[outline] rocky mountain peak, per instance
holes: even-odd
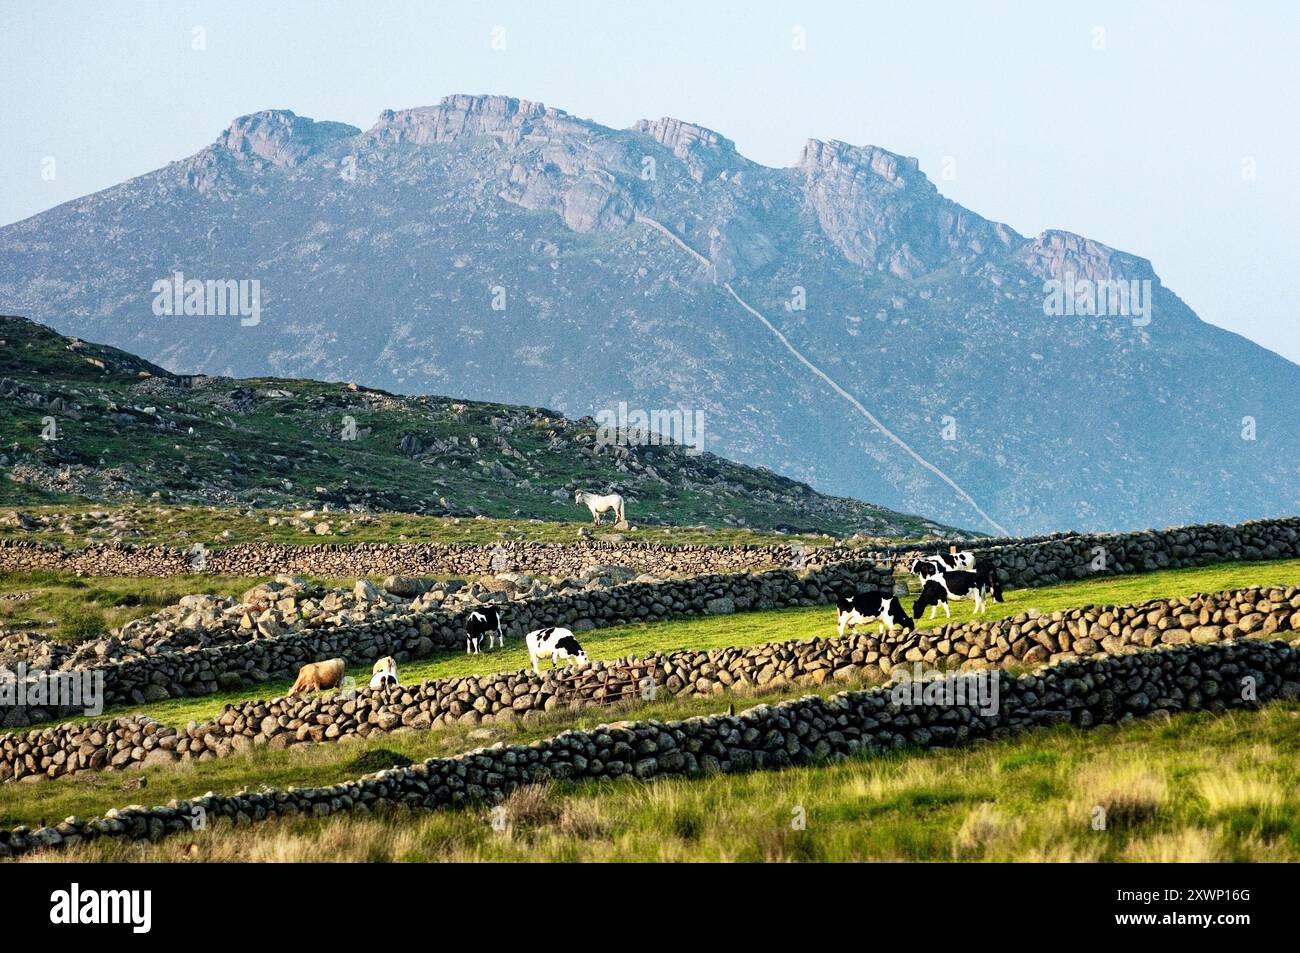
[[[810,177],[824,175],[870,175],[897,189],[903,189],[911,185],[922,185],[930,192],[936,191],[934,187],[919,169],[918,159],[902,156],[874,146],[854,146],[837,140],[825,141],[809,139],[802,150],[796,167]]]
[[[1003,249],[1020,239],[1012,230],[989,221],[944,198],[920,170],[918,160],[872,146],[854,146],[838,141],[808,140],[796,167],[804,176],[803,190],[826,235],[850,261],[909,280],[930,272],[952,257],[970,259]]]
[[[703,181],[704,177],[735,163],[738,158],[733,141],[708,128],[669,117],[665,117],[658,120],[640,120],[632,127],[632,131],[649,137],[669,149],[674,156],[686,164],[691,175],[697,181]]]
[[[425,108],[383,113],[367,135],[279,110],[242,117],[214,144],[173,165],[0,230],[0,308],[49,322],[86,340],[107,339],[175,371],[356,380],[406,392],[455,393],[590,414],[621,405],[704,412],[711,446],[834,490],[965,523],[974,511],[940,476],[900,450],[892,434],[950,477],[999,523],[1020,532],[1230,520],[1296,510],[1300,368],[1207,323],[1156,281],[1149,261],[1061,230],[1025,237],[944,197],[911,158],[871,146],[810,140],[793,168],[753,163],[712,130],[669,118],[616,130],[524,99],[459,95]],[[152,311],[150,288],[173,267],[197,278],[257,278],[275,301],[251,330],[227,313],[161,321]],[[1046,320],[1047,277],[1066,283],[1077,280],[1153,279],[1141,299],[1144,322],[1121,320]],[[1241,419],[1258,419],[1258,442],[1242,441]],[[497,312],[486,291],[508,288],[508,310]],[[945,415],[960,421],[957,442],[939,434]],[[453,486],[464,476],[449,464],[431,474]],[[357,178],[341,177],[342,156],[355,155]],[[95,380],[105,369],[81,360]]]
[[[418,145],[448,142],[467,137],[484,136],[499,138],[507,146],[514,146],[536,131],[544,130],[547,124],[579,126],[580,122],[561,110],[548,108],[542,103],[495,95],[458,94],[445,97],[436,105],[395,111],[386,109],[366,135],[371,141],[382,143],[405,142]]]
[[[664,117],[658,120],[640,120],[632,127],[634,131],[649,136],[668,148],[679,158],[684,160],[691,154],[697,152],[708,152],[716,154],[735,153],[735,147],[733,142],[720,134],[705,127],[669,117]]]
[[[293,166],[333,141],[357,135],[361,130],[347,124],[327,121],[318,122],[308,117],[300,117],[290,110],[270,109],[239,117],[219,136],[216,145],[241,158],[253,158],[267,161],[276,166]]]

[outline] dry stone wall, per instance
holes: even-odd
[[[374,543],[301,545],[262,543],[238,544],[204,553],[202,571],[216,575],[257,576],[295,573],[318,576],[430,575],[471,575],[505,571],[521,571],[544,576],[576,576],[594,564],[615,564],[655,575],[690,575],[758,570],[792,566],[802,553],[787,546],[726,546],[692,545],[669,546],[647,543],[590,541],[567,544],[504,542],[498,544]],[[196,564],[192,551],[180,548],[111,544],[69,549],[42,543],[0,540],[0,570],[59,569],[93,575],[170,576],[194,572]],[[839,547],[808,549],[801,560],[807,568],[861,557],[863,551]]]
[[[626,698],[713,696],[744,688],[882,678],[902,667],[961,669],[1004,668],[1161,647],[1211,643],[1300,631],[1300,587],[1244,589],[1123,606],[1094,606],[1046,614],[1031,612],[1000,620],[947,626],[894,641],[871,632],[821,639],[652,655],[645,658],[596,663],[571,674],[516,672],[436,680],[389,690],[250,701],[228,706],[216,720],[178,730],[136,717],[92,724],[63,725],[0,737],[0,780],[58,776],[80,772],[222,757],[253,746],[280,748],[398,730],[522,720],[556,709],[591,707]]]
[[[1249,640],[1072,660],[1036,673],[1000,679],[996,706],[901,703],[888,688],[805,698],[773,706],[761,705],[735,716],[719,715],[669,722],[624,722],[564,733],[525,745],[498,746],[384,771],[326,787],[215,794],[154,807],[132,806],[90,819],[71,817],[56,825],[33,830],[23,826],[0,832],[0,857],[57,849],[103,838],[152,842],[220,819],[240,824],[297,816],[319,817],[399,806],[415,809],[437,809],[500,801],[520,786],[556,780],[687,777],[821,763],[898,749],[948,747],[1063,723],[1085,728],[1163,713],[1251,708],[1273,700],[1300,698],[1300,650],[1281,642]]]
[[[847,561],[873,560],[887,567],[903,554],[948,549],[949,542],[868,550],[841,546],[797,550],[789,546],[664,546],[646,543],[590,541],[570,544],[504,542],[498,545],[412,543],[402,544],[329,544],[309,546],[258,543],[237,545],[205,554],[204,571],[215,574],[260,576],[287,573],[328,576],[481,574],[506,569],[541,575],[573,576],[595,563],[611,563],[658,575],[718,574],[796,566],[811,568]],[[1195,566],[1230,560],[1262,560],[1300,557],[1300,518],[1288,517],[1227,526],[1215,524],[1111,534],[1065,534],[1028,538],[979,538],[955,543],[989,556],[1001,565],[1004,584],[1020,589],[1087,577]],[[191,554],[180,548],[117,545],[68,550],[46,544],[0,540],[0,570],[59,569],[91,575],[172,576],[194,571]]]
[[[337,624],[229,645],[198,645],[154,655],[77,663],[103,673],[106,705],[134,704],[250,687],[272,679],[291,677],[303,663],[340,655],[357,665],[387,654],[404,661],[460,644],[462,610],[436,609],[364,623]],[[806,573],[778,570],[704,574],[656,583],[637,583],[511,602],[507,619],[512,636],[547,625],[565,625],[577,630],[642,621],[831,602],[837,590],[891,588],[896,550],[865,555],[861,550],[822,551],[826,563]],[[1030,542],[994,543],[977,547],[999,564],[1009,587],[1040,585],[1086,576],[1200,565],[1234,559],[1276,559],[1300,556],[1300,518],[1250,522],[1234,527],[1208,525],[1156,532],[1047,538]],[[759,561],[790,554],[768,547],[711,548],[634,545],[618,549],[674,559],[673,567],[690,569],[683,553]],[[516,553],[588,560],[594,552],[607,562],[614,547],[602,543],[586,547],[517,545]],[[0,716],[3,727],[21,727],[75,712],[71,709],[6,705]],[[350,560],[362,553],[410,554],[411,547],[382,545],[362,548],[330,546],[291,550],[306,560],[313,552]],[[0,562],[37,551],[55,560],[90,557],[94,551],[77,554],[47,547],[0,543]],[[148,552],[184,553],[123,547],[111,551],[128,560],[132,572],[143,572]],[[1038,655],[1055,655],[1062,647],[1059,639],[1039,639],[1040,649],[1030,647],[1023,632],[1010,639]],[[332,564],[315,568],[334,575],[342,569]],[[995,644],[993,656],[1011,650]],[[836,561],[849,554],[867,559]],[[460,550],[442,545],[428,551]]]
[[[1202,566],[1222,562],[1300,558],[1300,518],[1288,518],[1253,521],[1234,526],[1211,524],[1114,534],[1066,534],[1028,539],[994,539],[970,541],[964,546],[998,565],[1003,584],[1010,588],[1032,588],[1093,577]],[[898,548],[872,552],[869,557],[886,564],[908,550]],[[927,551],[946,550],[947,545],[919,547]]]
[[[463,616],[470,608],[451,611],[434,610],[352,625],[333,625],[230,645],[188,647],[178,651],[110,660],[79,670],[103,672],[105,705],[142,704],[174,697],[197,696],[250,687],[274,679],[292,677],[305,662],[343,656],[351,666],[392,654],[399,662],[428,656],[438,649],[464,647]],[[680,617],[818,604],[833,601],[838,590],[882,587],[891,583],[874,564],[845,562],[801,574],[786,570],[751,573],[704,575],[655,583],[636,583],[511,602],[506,609],[507,631],[515,639],[536,628],[560,625],[579,630]],[[11,706],[3,712],[5,727],[21,727],[73,712],[65,710]]]

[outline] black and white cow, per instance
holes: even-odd
[[[538,663],[539,659],[550,658],[554,669],[557,661],[566,661],[566,668],[576,663],[585,664],[589,661],[585,652],[580,646],[571,630],[560,627],[548,627],[527,633],[525,640],[534,672],[540,675]]]
[[[911,563],[910,571],[915,575],[923,582],[932,576],[944,571],[946,567],[936,559],[928,557],[919,557]]]
[[[968,551],[951,553],[940,552],[929,555],[927,559],[941,567],[941,571],[957,570],[974,571],[976,562],[974,554]]]
[[[489,650],[492,646],[494,631],[496,635],[497,647],[502,647],[504,642],[501,612],[494,606],[480,606],[471,611],[466,618],[465,624],[467,644],[467,653],[479,654],[479,642],[486,634]]]
[[[913,613],[914,618],[919,618],[926,607],[931,608],[931,619],[936,615],[938,605],[944,606],[946,616],[951,617],[948,601],[973,599],[975,604],[975,614],[982,614],[985,609],[985,587],[981,585],[975,572],[963,570],[952,570],[934,575],[927,579],[914,606]]]
[[[884,634],[887,628],[891,633],[895,626],[900,626],[906,631],[914,629],[914,622],[906,613],[899,599],[890,593],[876,591],[849,596],[839,595],[837,601],[839,635],[844,636],[846,629],[874,621],[880,621],[880,634]]]
[[[993,601],[1000,603],[1004,601],[1002,584],[1001,584],[997,565],[990,559],[983,557],[976,561],[974,571],[978,583],[984,591],[985,598],[992,597]]]

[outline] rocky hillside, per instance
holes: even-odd
[[[1199,319],[1142,259],[1060,230],[1029,238],[945,199],[911,159],[879,148],[810,140],[789,169],[758,166],[716,132],[670,118],[613,130],[536,103],[498,97],[452,96],[433,107],[383,112],[368,131],[274,110],[240,118],[197,155],[0,230],[0,308],[132,350],[173,370],[351,380],[373,387],[553,407],[573,418],[612,408],[687,408],[705,415],[707,447],[729,458],[772,467],[814,486],[988,531],[1112,530],[1280,515],[1300,507],[1300,367]],[[1044,314],[1047,281],[1149,281],[1145,315]],[[161,308],[154,286],[178,273],[189,279],[258,282],[257,314],[236,316]]]
[[[168,502],[288,508],[307,506],[346,510],[570,520],[588,518],[573,502],[574,488],[624,493],[634,523],[729,525],[771,529],[898,536],[944,531],[938,524],[853,500],[821,496],[800,482],[675,445],[601,446],[593,420],[572,421],[551,410],[423,396],[407,397],[347,384],[297,380],[179,377],[122,351],[67,338],[22,318],[0,317],[0,472],[0,501],[29,502],[77,497],[104,501],[154,499]]]

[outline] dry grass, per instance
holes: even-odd
[[[1158,816],[1168,797],[1168,789],[1164,779],[1153,772],[1144,759],[1116,762],[1109,758],[1099,758],[1083,767],[1075,776],[1080,793],[1076,801],[1078,814],[1088,818],[1090,823],[1102,825],[1102,829],[1135,827],[1147,823]]]
[[[1296,758],[1300,703],[1279,703],[1257,712],[1189,715],[1084,731],[1061,728],[965,749],[864,758],[831,765],[684,780],[559,783],[522,789],[504,804],[504,826],[489,806],[416,814],[403,809],[323,819],[295,818],[238,828],[219,823],[206,832],[142,847],[95,842],[52,856],[61,860],[246,861],[291,860],[508,861],[841,861],[952,860],[1069,862],[1126,861],[1300,861],[1300,759]],[[1093,829],[1090,807],[1107,804],[1106,829]]]

